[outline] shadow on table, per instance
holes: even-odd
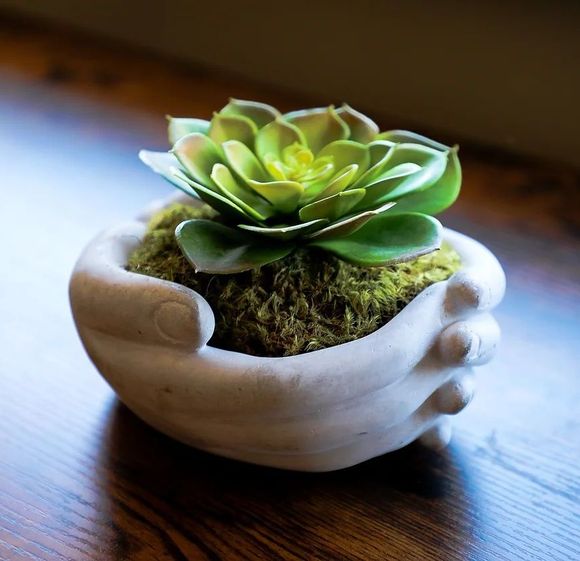
[[[106,559],[147,558],[146,548],[179,559],[235,559],[238,551],[244,551],[245,559],[365,559],[406,558],[411,551],[420,558],[438,558],[465,559],[474,533],[473,498],[463,474],[460,451],[452,449],[438,455],[416,444],[352,468],[336,472],[315,474],[291,472],[255,466],[220,458],[185,446],[148,427],[116,400],[112,405],[107,437],[104,441],[100,460],[106,491],[103,509],[109,511],[117,542]]]

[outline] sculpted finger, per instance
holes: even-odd
[[[470,373],[456,376],[441,386],[435,393],[433,397],[435,408],[441,413],[448,415],[453,415],[458,413],[464,409],[472,400],[475,390],[474,376]]]
[[[444,363],[452,366],[477,365],[486,363],[495,355],[500,337],[500,329],[494,318],[489,314],[482,314],[465,321],[459,321],[447,327],[441,334],[437,343],[437,349],[441,359]]]
[[[447,238],[462,257],[463,268],[449,279],[445,307],[448,314],[459,317],[469,316],[477,312],[488,311],[495,307],[501,300],[505,291],[505,275],[501,266],[493,254],[482,245],[456,232],[447,231]]]
[[[442,416],[435,425],[429,428],[419,437],[418,441],[425,446],[434,450],[440,450],[446,447],[450,442],[452,434],[452,428],[450,420]]]
[[[125,266],[132,251],[138,246],[145,232],[145,225],[135,221],[107,230],[90,243],[79,258],[70,281],[69,292],[72,310],[78,327],[85,344],[90,343],[92,337],[89,332],[141,343],[193,350],[203,347],[211,337],[215,324],[214,315],[208,303],[200,295],[186,287],[151,277],[126,271]]]

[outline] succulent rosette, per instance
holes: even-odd
[[[193,219],[179,225],[175,233],[180,248],[197,271],[226,274],[252,269],[285,257],[299,247],[316,247],[332,253],[345,261],[362,266],[380,266],[408,260],[438,249],[441,242],[441,225],[432,215],[441,212],[455,201],[461,185],[461,171],[456,149],[411,132],[398,130],[382,132],[372,120],[348,106],[307,109],[283,114],[272,106],[252,101],[232,100],[210,119],[169,118],[169,140],[173,147],[169,152],[140,151],[143,161],[184,192],[207,203],[221,215],[219,220]]]

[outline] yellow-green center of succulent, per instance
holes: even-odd
[[[274,179],[282,181],[287,180],[309,183],[322,180],[331,176],[334,171],[333,156],[320,157],[315,159],[312,151],[306,147],[298,143],[294,143],[282,150],[281,157],[279,158],[272,154],[267,154],[264,158],[264,163],[267,170]]]

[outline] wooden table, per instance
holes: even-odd
[[[449,449],[438,455],[417,445],[343,472],[312,475],[264,469],[221,459],[184,447],[148,428],[119,403],[85,355],[75,332],[67,302],[67,279],[80,249],[97,231],[127,217],[170,189],[136,160],[139,147],[164,147],[164,114],[208,116],[231,95],[274,102],[284,109],[301,105],[306,101],[252,84],[64,32],[4,19],[0,24],[0,228],[2,243],[0,270],[0,559],[17,561],[222,560],[492,560],[579,560],[580,552],[580,174],[557,166],[463,145],[464,187],[460,202],[444,217],[445,223],[485,242],[498,256],[506,268],[510,288],[497,314],[505,339],[495,361],[479,370],[479,392],[473,404],[455,420],[455,436]]]

